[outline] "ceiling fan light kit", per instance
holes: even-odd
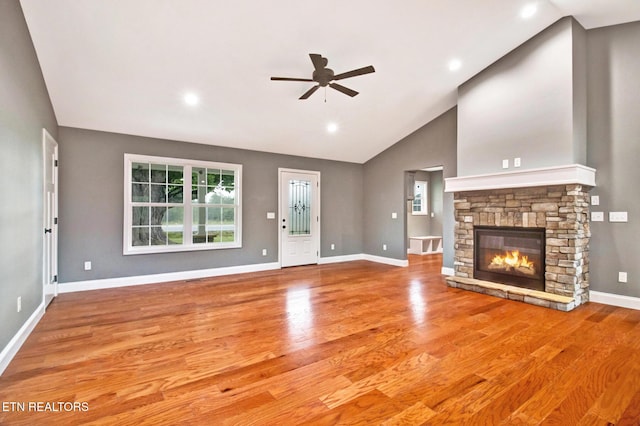
[[[271,81],[290,81],[313,82],[318,83],[302,95],[299,99],[302,100],[309,98],[319,88],[328,86],[351,97],[357,96],[359,92],[334,82],[335,81],[371,73],[376,72],[373,66],[368,66],[335,75],[332,69],[327,68],[328,63],[328,59],[318,54],[309,54],[314,67],[314,70],[311,79],[305,78],[271,77]]]

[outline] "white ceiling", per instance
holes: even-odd
[[[640,0],[539,0],[537,14],[527,21],[519,17],[520,10],[531,0],[406,0],[398,3],[385,0],[316,1],[288,0],[257,1],[253,0],[20,0],[59,124],[66,126],[320,158],[363,163],[456,104],[456,87],[561,17],[572,14],[587,28],[640,20]],[[332,89],[321,89],[305,101],[297,100],[313,83],[269,81],[270,76],[310,78],[313,68],[308,53],[323,54],[336,74],[372,64],[377,72],[339,81],[361,93],[353,99]],[[195,107],[186,106],[182,98],[188,90],[197,93],[201,102]],[[457,73],[448,70],[448,61],[458,57],[463,65]],[[332,135],[325,130],[328,122],[336,122],[340,129]]]

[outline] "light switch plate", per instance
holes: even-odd
[[[397,214],[396,212],[392,212],[391,217],[393,219],[397,219]]]
[[[504,169],[508,169],[509,167],[509,160],[507,159],[503,159],[502,162],[502,168]]]
[[[603,222],[604,220],[604,212],[591,212],[591,221],[594,222]]]
[[[617,274],[619,274],[618,278],[618,282],[623,283],[627,283],[627,272],[620,272]]]
[[[628,216],[627,212],[609,212],[609,222],[628,222]]]
[[[595,195],[591,196],[591,205],[596,206],[600,204],[599,201],[599,196]]]

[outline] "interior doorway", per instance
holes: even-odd
[[[46,129],[43,129],[43,215],[44,219],[43,228],[43,296],[45,307],[57,296],[58,270],[58,247],[57,247],[58,235],[58,145],[54,138],[48,133]]]
[[[279,255],[281,267],[285,267],[312,264],[317,264],[319,260],[320,242],[320,172],[288,169],[279,169]]]
[[[421,255],[441,254],[443,250],[443,213],[444,183],[442,166],[435,166],[406,172],[407,177],[405,191],[407,200],[406,205],[406,246],[408,255]],[[414,256],[408,256],[410,261]]]

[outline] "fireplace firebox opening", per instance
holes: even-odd
[[[545,228],[524,228],[485,226],[474,226],[474,278],[542,291],[545,291]]]

